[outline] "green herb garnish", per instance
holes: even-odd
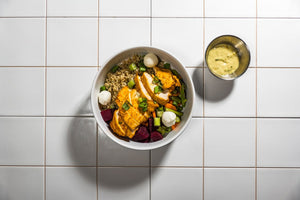
[[[114,73],[118,70],[119,66],[117,65],[115,65],[111,70],[112,73]]]
[[[169,69],[170,69],[170,63],[165,63],[164,66],[164,68]]]
[[[131,63],[129,66],[129,68],[132,72],[133,71],[137,69],[137,67],[135,63]]]
[[[122,106],[122,107],[126,112],[130,107],[127,103],[126,101]]]
[[[100,87],[100,92],[105,91],[103,90],[107,90],[106,89],[105,85],[104,85]]]
[[[148,107],[147,99],[145,98],[140,98],[138,99],[139,103],[139,109],[140,107],[143,112],[147,111]]]
[[[135,85],[135,83],[133,79],[128,82],[128,86],[131,90]]]

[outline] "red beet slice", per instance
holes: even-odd
[[[150,133],[154,131],[154,120],[151,116],[148,120],[148,128]]]
[[[134,141],[142,141],[147,139],[148,137],[149,139],[149,133],[146,127],[144,126],[140,126],[139,128],[132,139]]]
[[[101,114],[104,121],[107,122],[111,121],[113,117],[113,109],[108,109],[101,111]]]
[[[163,136],[161,135],[162,134],[156,131],[153,132],[151,132],[150,138],[151,142],[153,142],[163,139]]]

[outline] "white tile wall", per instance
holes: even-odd
[[[46,119],[46,163],[49,165],[81,165],[96,166],[96,121],[92,118],[67,118],[63,117],[53,118],[51,117]]]
[[[258,116],[267,117],[300,117],[300,106],[299,102],[300,100],[300,94],[296,91],[298,91],[298,86],[300,83],[299,75],[300,77],[300,69],[258,69],[257,80],[257,112]]]
[[[50,115],[88,115],[92,115],[92,112],[90,104],[90,91],[93,80],[95,75],[97,71],[97,68],[55,68],[47,68],[47,114]]]
[[[43,199],[44,195],[44,182],[43,167],[35,167],[31,168],[25,167],[0,167],[0,199],[7,200],[39,200]]]
[[[161,200],[165,199],[180,200],[184,199],[195,200],[202,200],[202,178],[203,170],[199,168],[152,168],[151,192],[151,200]]]
[[[99,15],[102,16],[132,16],[139,16],[149,17],[150,15],[150,0],[125,0],[127,1],[121,0],[103,0],[99,1]]]
[[[142,46],[150,46],[150,20],[147,18],[101,18],[99,22],[99,58],[100,66],[102,66],[107,62],[109,58],[123,50],[131,47]]]
[[[205,132],[204,141],[205,146],[204,153],[204,166],[232,166],[255,167],[255,119],[219,119],[204,119],[204,134]]]
[[[47,22],[47,66],[97,66],[97,40],[98,20],[95,18],[50,18]]]
[[[77,1],[71,0],[47,0],[47,15],[50,16],[97,16],[98,14],[98,7],[97,9],[98,4],[98,0],[75,0]]]
[[[255,101],[255,94],[256,90],[255,86],[255,69],[249,68],[245,74],[237,79],[233,81],[226,81],[219,79],[214,76],[206,69],[204,70],[205,74],[204,95],[205,102],[204,104],[205,116],[230,117],[254,117],[256,108]]]
[[[177,140],[166,146],[158,149],[152,150],[151,161],[152,166],[202,166],[203,155],[202,151],[203,151],[203,119],[192,119],[184,134],[180,136]]]
[[[1,57],[0,62],[0,66],[45,66],[45,60],[44,56],[45,52],[45,19],[41,18],[0,18],[0,51]]]
[[[256,1],[254,0],[245,0],[241,2],[242,1],[236,0],[229,0],[225,1],[221,0],[208,0],[210,1],[205,1],[205,16],[208,17],[255,17],[256,15]]]
[[[258,135],[257,142],[258,146],[257,151],[257,161],[258,166],[265,167],[300,167],[300,156],[299,158],[300,150],[299,142],[300,138],[300,119],[258,119],[258,129],[257,131]]]
[[[59,199],[70,200],[95,200],[97,197],[97,189],[95,185],[96,181],[96,168],[82,167],[64,167],[62,168],[58,167],[54,168],[50,167],[46,167],[46,200],[55,200]]]
[[[118,167],[116,168],[98,168],[98,177],[99,181],[98,188],[99,199],[120,200],[118,199],[129,200],[150,200],[149,195],[149,168],[144,167],[140,168],[133,167],[127,168]]]
[[[300,192],[299,188],[300,176],[300,170],[298,169],[258,169],[257,174],[257,199],[262,200],[270,200],[268,199],[276,200],[280,200],[284,199],[291,200],[295,200],[300,199]]]
[[[181,61],[183,65],[188,66],[203,66],[203,19],[193,18],[195,19],[185,18],[154,18],[152,21],[152,44],[153,46],[167,50]],[[179,31],[183,29],[185,31]]]
[[[258,23],[257,32],[257,54],[258,58],[257,62],[258,66],[263,67],[300,67],[300,63],[298,59],[297,59],[300,48],[300,41],[298,37],[300,33],[300,19],[259,19],[257,23]]]
[[[44,78],[44,68],[33,68],[25,67],[27,68],[8,67],[2,68],[1,66],[0,71],[0,89],[1,93],[0,102],[0,115],[44,115]]]
[[[259,0],[261,1],[257,1],[258,10],[258,17],[300,17],[300,2],[296,0],[285,0],[284,2],[280,0]]]
[[[44,163],[44,118],[17,118],[0,118],[0,164],[5,165],[43,165]]]
[[[205,0],[126,0],[38,0],[0,0],[0,200],[80,199],[93,200],[99,199],[158,200],[164,199],[247,200],[300,200],[299,186],[300,150],[298,143],[299,139],[300,96],[298,90],[300,73],[299,52],[300,4],[298,0],[243,0]],[[123,50],[135,46],[152,46],[164,49],[177,57],[187,68],[195,84],[196,96],[191,123],[180,137],[168,146],[152,151],[135,151],[124,148],[115,143],[98,130],[92,115],[89,98],[91,85],[97,71],[111,56]],[[216,37],[225,34],[232,34],[244,39],[251,52],[251,66],[243,76],[234,81],[222,81],[212,76],[204,65],[204,51],[209,42]]]
[[[230,19],[216,18],[212,18],[210,19],[206,19],[205,22],[205,47],[208,46],[211,41],[217,37],[221,35],[225,35],[227,34],[231,35],[235,35],[241,38],[247,45],[249,49],[251,55],[250,64],[251,67],[255,66],[256,56],[256,23],[255,19]],[[224,0],[224,4],[226,1],[226,5],[229,2]],[[222,10],[227,10],[223,8],[222,8]]]
[[[20,16],[18,17],[25,16],[45,16],[45,12],[46,8],[45,3],[46,5],[46,0],[29,0],[25,1],[21,0],[11,0],[7,1],[3,0],[4,1],[0,1],[0,16],[6,16],[4,17],[15,16]]]
[[[180,0],[166,0],[162,1],[158,0],[152,0],[152,16],[155,17],[203,17],[203,0],[188,0],[184,1]]]
[[[139,151],[126,148],[116,143],[106,136],[104,132],[99,128],[98,143],[98,165],[101,166],[149,166],[150,162],[150,152],[148,151]]]
[[[239,168],[230,169],[222,168],[210,168],[204,170],[204,200],[214,200],[218,199],[227,200],[255,200],[255,169]]]

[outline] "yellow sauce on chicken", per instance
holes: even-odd
[[[239,65],[239,57],[238,57],[236,49],[232,46],[228,44],[219,44],[210,50],[208,54],[207,61],[208,66],[213,73],[218,75],[222,75],[222,76],[231,74],[235,72],[238,69]]]

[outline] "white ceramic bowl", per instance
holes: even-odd
[[[91,92],[91,103],[93,112],[96,120],[99,126],[104,132],[107,136],[117,143],[125,147],[137,150],[148,150],[158,148],[163,146],[171,142],[179,136],[184,130],[188,125],[191,119],[195,93],[194,90],[194,86],[191,78],[186,70],[182,64],[173,56],[169,53],[163,50],[151,47],[135,47],[121,52],[116,55],[109,60],[99,71],[96,76],[94,80]],[[131,141],[127,141],[120,139],[113,134],[106,123],[102,118],[98,105],[97,94],[99,93],[99,89],[104,83],[106,75],[114,65],[119,63],[123,60],[135,54],[145,54],[149,52],[153,53],[156,55],[162,60],[167,62],[171,64],[172,69],[177,70],[182,77],[187,87],[186,92],[187,102],[186,106],[183,111],[184,113],[180,122],[176,129],[172,131],[165,137],[162,140],[150,143],[142,143]]]

